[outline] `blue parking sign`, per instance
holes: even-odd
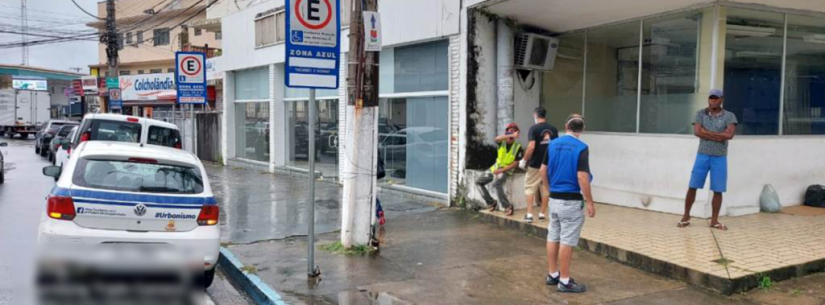
[[[339,84],[340,46],[340,7],[339,0],[290,0],[286,8],[286,33],[290,33],[286,43],[286,59],[285,68],[286,72],[285,83],[287,87],[317,89],[337,89]]]

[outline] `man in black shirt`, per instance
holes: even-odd
[[[535,124],[531,126],[528,132],[528,145],[524,157],[520,163],[521,168],[526,168],[527,172],[525,176],[525,195],[527,206],[527,213],[523,219],[530,224],[533,220],[533,215],[532,211],[536,194],[539,193],[541,201],[541,209],[538,216],[540,220],[544,220],[546,211],[548,207],[549,193],[547,186],[543,186],[542,179],[539,172],[550,141],[558,137],[558,130],[553,126],[546,122],[546,111],[543,107],[539,107],[534,110],[534,118]]]

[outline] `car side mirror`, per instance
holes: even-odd
[[[65,139],[63,140],[62,140],[60,144],[62,149],[67,150],[70,148],[71,142],[69,140]]]
[[[58,166],[47,166],[43,168],[43,175],[50,177],[57,178],[59,178],[60,174],[61,174],[62,168]]]
[[[7,147],[8,145],[8,143],[6,142],[0,142],[0,147]]]

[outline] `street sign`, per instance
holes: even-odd
[[[286,44],[286,75],[285,80],[286,86],[296,88],[325,89],[337,89],[339,81],[340,37],[339,0],[289,0],[286,10],[287,21],[286,26],[287,39]]]
[[[109,100],[109,105],[110,109],[118,109],[122,108],[122,103],[121,90],[118,88],[110,88],[109,90],[108,88]]]
[[[380,16],[378,12],[368,11],[364,11],[363,13],[365,41],[365,51],[369,51],[380,52],[382,47],[381,38],[381,27]]]
[[[106,78],[106,85],[108,89],[117,88],[119,88],[119,79],[116,77],[110,77]]]
[[[176,70],[175,75],[177,94],[177,100],[178,104],[206,104],[207,99],[206,72],[206,55],[201,52],[176,52]]]

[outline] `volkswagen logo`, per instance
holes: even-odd
[[[137,216],[142,216],[146,214],[146,206],[143,204],[138,204],[134,209],[134,214]]]

